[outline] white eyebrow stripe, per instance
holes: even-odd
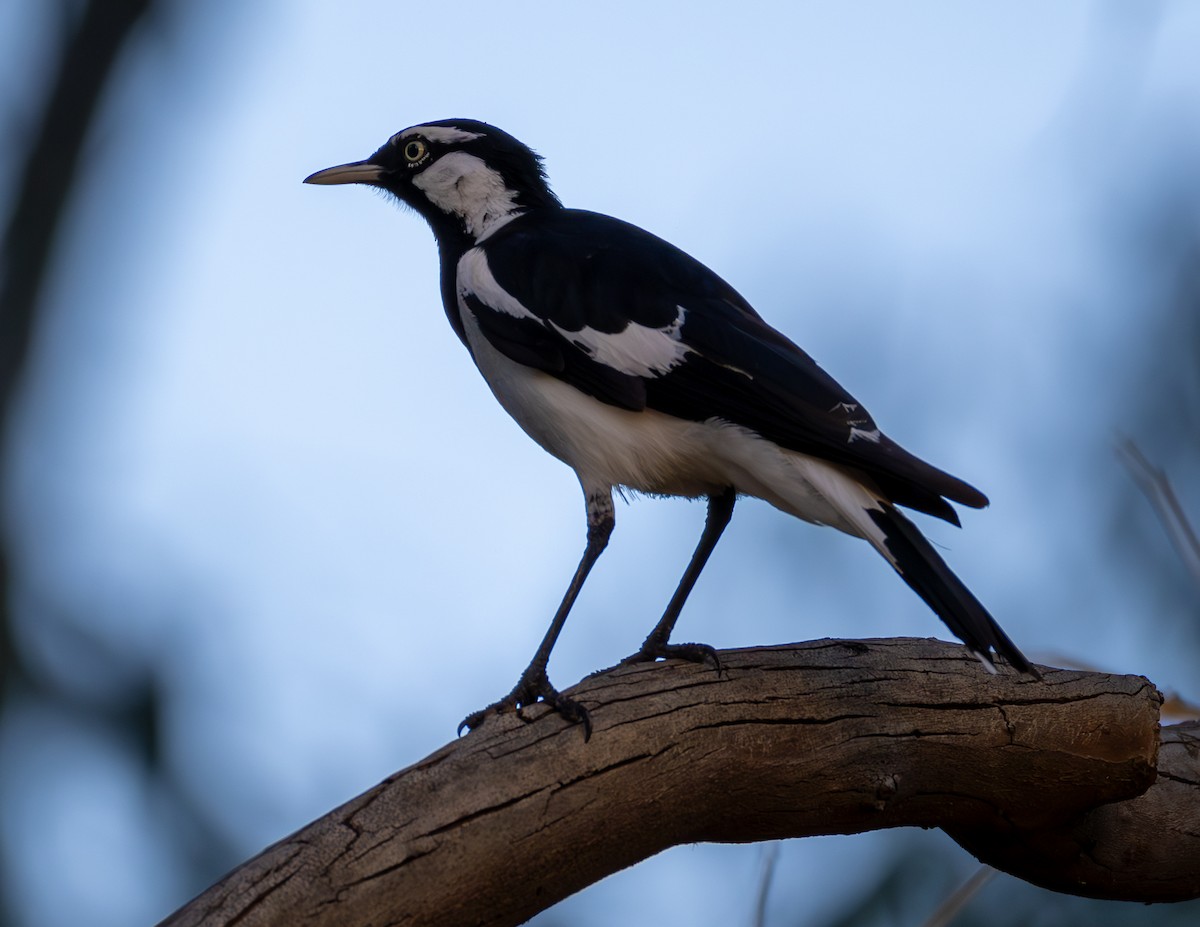
[[[430,141],[442,143],[453,143],[470,141],[482,137],[482,133],[471,132],[453,127],[443,126],[415,126],[397,133],[391,140],[392,144],[396,144],[402,139],[418,135]]]

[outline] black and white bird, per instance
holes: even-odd
[[[307,184],[366,184],[386,191],[417,211],[431,226],[439,248],[443,305],[449,320],[500,404],[539,445],[576,471],[586,500],[588,542],[571,583],[534,658],[510,694],[462,722],[473,728],[490,713],[544,701],[565,717],[591,726],[585,709],[550,686],[546,663],[571,607],[614,528],[613,489],[707,499],[708,513],[701,539],[664,613],[632,660],[716,658],[707,645],[668,643],[675,621],[741,495],[755,496],[794,516],[866,539],[991,672],[993,650],[1019,671],[1036,675],[1034,668],[898,506],[960,524],[950,501],[979,509],[989,501],[979,490],[915,457],[884,435],[864,407],[797,346],[766,323],[738,292],[699,261],[643,229],[599,213],[564,208],[549,186],[540,157],[517,139],[487,123],[453,118],[411,127],[394,135],[369,158],[312,173]]]

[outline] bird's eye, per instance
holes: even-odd
[[[403,152],[404,157],[410,166],[421,163],[429,153],[428,147],[424,141],[415,139],[409,141],[404,145]]]

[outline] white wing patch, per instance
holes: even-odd
[[[537,315],[509,293],[497,282],[491,271],[484,251],[478,247],[466,252],[456,265],[460,311],[466,308],[465,298],[470,295],[475,297],[497,312],[521,319],[532,319],[550,327],[598,362],[628,375],[648,377],[664,374],[682,362],[691,349],[680,339],[686,310],[678,306],[678,315],[669,325],[658,328],[646,326],[630,321],[621,332],[607,333],[586,327],[577,331],[567,329]]]
[[[858,427],[866,424],[870,421],[869,417],[851,418],[851,415],[859,410],[859,405],[855,403],[837,403],[831,408],[830,412],[840,411],[846,415],[846,423],[849,429],[849,436],[846,443],[852,443],[857,440],[863,440],[873,443],[878,443],[881,438],[881,433],[877,426],[869,429]]]
[[[460,305],[464,305],[463,298],[470,294],[475,296],[495,311],[518,318],[527,318],[539,321],[544,321],[500,286],[493,276],[485,254],[481,248],[472,248],[463,255],[457,266],[458,293],[460,300]]]
[[[479,242],[522,212],[515,204],[516,193],[507,187],[501,174],[490,167],[479,157],[462,151],[453,151],[442,156],[413,178],[413,184],[424,192],[430,201],[445,213],[460,216],[469,235]]]
[[[684,307],[678,307],[679,313],[675,320],[668,325],[660,328],[647,327],[631,320],[621,332],[605,333],[586,327],[578,331],[572,331],[550,323],[559,333],[590,355],[593,359],[625,374],[642,377],[650,377],[664,374],[682,362],[691,349],[681,341],[681,330],[685,315]]]

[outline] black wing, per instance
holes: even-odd
[[[943,497],[976,508],[988,504],[985,496],[968,484],[920,460],[883,435],[865,409],[801,349],[768,325],[730,285],[689,255],[644,230],[606,216],[570,209],[518,217],[480,245],[495,285],[462,294],[488,340],[511,360],[551,373],[597,399],[630,410],[652,409],[697,422],[715,418],[741,425],[782,446],[866,472],[892,501],[957,523],[957,515]]]

